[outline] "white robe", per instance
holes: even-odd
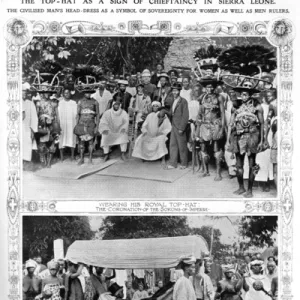
[[[267,292],[270,292],[270,289],[271,285],[268,278],[263,275],[254,275],[254,273],[251,277],[247,277],[246,280],[246,282],[249,286],[249,290],[245,295],[245,300],[270,300],[271,298],[262,291],[257,291],[253,288],[253,284],[256,280],[260,280],[263,284],[264,288]]]
[[[116,111],[112,108],[106,111],[105,111],[100,121],[99,127],[99,131],[102,136],[101,143],[101,147],[103,147],[128,143],[128,132],[129,118],[127,113],[122,108]],[[103,132],[107,130],[108,131],[108,135],[103,135]],[[126,133],[120,133],[124,129]]]
[[[35,139],[31,139],[31,132],[37,132],[38,128],[38,120],[36,108],[33,102],[29,100],[25,100],[24,102],[23,100],[23,110],[25,113],[25,117],[23,121],[22,120],[23,150],[23,160],[27,161],[31,161],[32,157],[32,150],[36,150],[37,148]]]
[[[181,276],[176,282],[174,286],[173,295],[173,300],[196,300],[196,296],[191,280],[190,280],[184,276]]]
[[[113,96],[108,90],[104,89],[102,96],[100,96],[100,91],[98,90],[93,94],[90,96],[98,102],[99,106],[99,112],[100,116],[107,110],[108,104],[109,101],[112,100]]]
[[[61,131],[61,133],[59,141],[59,148],[61,149],[65,147],[70,147],[75,148],[76,144],[76,136],[74,133],[74,127],[76,126],[76,122],[77,106],[76,102],[72,100],[67,101],[63,99],[59,103],[58,109]]]
[[[136,140],[134,149],[132,155],[134,157],[140,158],[146,160],[151,160],[151,161],[159,159],[168,153],[167,146],[166,148],[167,135],[171,130],[171,124],[168,118],[166,116],[161,124],[158,128],[158,120],[159,122],[158,113],[153,112],[148,115],[141,129],[142,133]]]

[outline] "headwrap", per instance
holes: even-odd
[[[59,263],[57,261],[53,260],[52,260],[48,262],[47,265],[48,269],[51,270],[49,269],[54,269],[58,270],[59,268]]]
[[[229,264],[225,265],[222,265],[222,269],[224,273],[228,273],[230,272],[235,273],[236,270],[235,269],[233,264]]]
[[[184,263],[185,264],[190,265],[196,262],[196,258],[193,256],[183,256],[180,258],[180,262]]]
[[[123,84],[124,85],[128,85],[128,81],[126,80],[119,80],[118,83],[119,85]]]
[[[151,104],[151,106],[157,105],[157,106],[161,107],[161,103],[158,101],[153,101]]]
[[[257,260],[254,260],[250,262],[250,266],[259,265],[259,266],[263,266],[264,264],[265,263],[261,260],[255,259]]]
[[[37,266],[37,264],[34,260],[30,259],[26,261],[25,266],[26,270],[28,268],[36,268]]]

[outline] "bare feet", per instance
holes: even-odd
[[[179,169],[183,170],[187,168],[187,166],[180,166]]]
[[[79,160],[78,164],[80,167],[80,165],[84,164],[84,159],[83,158]]]
[[[89,159],[89,160],[88,164],[93,165],[93,163],[92,159]]]
[[[246,192],[245,188],[241,187],[243,188],[240,188],[234,192],[234,194],[239,195],[240,195]]]
[[[166,165],[164,169],[167,170],[175,169],[175,167],[171,165]]]
[[[205,172],[202,173],[204,174],[200,174],[199,177],[209,177],[210,175],[210,173],[208,172],[203,173]]]
[[[219,174],[218,173],[214,179],[214,181],[221,181],[222,180],[222,176]]]
[[[121,159],[124,161],[128,160],[127,159],[124,152],[123,154],[122,152],[121,157]]]
[[[246,198],[252,198],[253,196],[252,191],[249,191],[249,190],[243,195],[245,199]]]
[[[106,154],[103,159],[105,163],[109,158],[109,155],[107,154]]]

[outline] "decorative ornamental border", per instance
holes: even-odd
[[[7,141],[8,175],[7,212],[8,222],[8,259],[9,287],[9,299],[14,300],[20,299],[21,293],[22,272],[20,263],[22,250],[20,229],[22,213],[57,213],[56,206],[56,201],[22,201],[20,192],[21,162],[20,148],[21,108],[21,48],[30,42],[33,35],[45,36],[49,35],[72,36],[172,36],[176,37],[187,36],[259,36],[266,37],[272,44],[278,48],[278,62],[280,73],[279,96],[280,126],[279,169],[280,187],[278,191],[281,201],[244,201],[245,209],[240,214],[257,214],[270,215],[279,214],[281,222],[280,230],[281,242],[279,252],[281,264],[280,269],[280,292],[279,299],[292,299],[292,293],[291,289],[292,275],[293,225],[292,227],[294,205],[292,189],[292,165],[291,161],[293,153],[293,115],[292,111],[293,47],[292,42],[296,31],[290,20],[284,18],[268,21],[250,22],[246,21],[238,23],[223,21],[215,21],[202,24],[183,25],[169,21],[160,21],[152,25],[145,24],[142,20],[134,20],[113,25],[84,21],[75,21],[63,23],[56,21],[47,22],[39,20],[31,22],[23,18],[17,18],[8,20],[5,26],[6,52],[7,102],[8,107],[7,116]],[[16,34],[14,24],[21,24],[23,32]],[[284,31],[278,30],[277,24],[284,25]]]

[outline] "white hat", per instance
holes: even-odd
[[[190,265],[196,262],[196,258],[193,256],[184,256],[180,258],[180,262],[183,262],[185,264]]]
[[[37,264],[34,260],[30,259],[26,261],[25,265],[26,269],[29,268],[36,268],[37,266]]]
[[[119,80],[118,83],[119,85],[123,84],[124,85],[128,85],[128,81],[126,80]]]
[[[144,77],[142,76],[148,77],[152,76],[151,75],[150,71],[147,69],[146,69],[142,72],[141,76]]]
[[[153,106],[156,105],[160,107],[161,107],[161,103],[158,101],[154,101],[150,104]]]

